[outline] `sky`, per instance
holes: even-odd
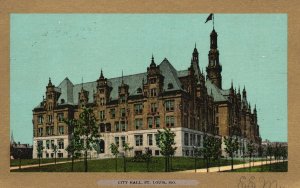
[[[200,69],[204,70],[208,63],[209,37],[212,27],[212,21],[204,23],[209,14],[11,14],[10,47],[10,133],[13,133],[15,141],[32,144],[33,135],[32,114],[32,109],[41,102],[50,76],[53,84],[58,86],[66,76],[75,84],[97,80],[102,68],[105,78],[121,77],[122,71],[127,75],[145,72],[150,63],[152,54],[158,64],[166,57],[177,70],[188,69],[195,42],[199,53]],[[261,137],[273,141],[287,141],[287,14],[215,14],[215,29],[218,34],[218,45],[222,67],[222,88],[229,89],[232,79],[234,87],[243,89],[245,84],[247,92],[247,97],[253,108],[256,103]]]

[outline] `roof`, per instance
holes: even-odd
[[[208,79],[207,79],[205,83],[205,86],[206,84],[208,94],[211,95],[211,92],[214,99],[214,101],[218,102],[227,101],[228,101],[227,97],[226,97],[223,95],[227,93],[227,90],[223,90],[219,88]]]

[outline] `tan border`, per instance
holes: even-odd
[[[300,25],[298,18],[300,16],[298,0],[201,0],[197,1],[169,0],[114,0],[116,1],[108,0],[104,1],[96,0],[17,0],[0,0],[0,73],[1,77],[0,82],[0,104],[1,109],[0,118],[0,160],[0,187],[97,187],[96,182],[101,179],[134,179],[139,178],[150,179],[196,179],[200,181],[200,187],[238,187],[238,183],[241,176],[248,178],[254,176],[257,181],[262,176],[269,180],[278,180],[278,187],[300,187],[300,182],[298,173],[300,148],[298,136],[300,132],[298,109],[299,89],[296,89],[298,78],[297,73],[299,69],[298,55],[300,51],[299,38]],[[10,76],[9,67],[9,14],[12,13],[211,13],[209,12],[222,13],[288,13],[288,116],[289,166],[288,173],[242,173],[194,174],[168,173],[170,174],[158,173],[129,173],[125,174],[121,173],[16,173],[9,173],[9,113],[10,107],[9,94],[9,80]]]

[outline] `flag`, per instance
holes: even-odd
[[[213,13],[211,13],[207,18],[205,23],[206,23],[211,20],[213,19]]]

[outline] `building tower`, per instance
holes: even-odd
[[[217,48],[217,36],[218,36],[215,30],[213,29],[210,35],[210,52],[209,50],[208,58],[209,62],[207,68],[206,66],[207,78],[208,79],[218,87],[221,89],[222,89],[222,77],[221,75],[222,67],[219,62],[219,52]]]

